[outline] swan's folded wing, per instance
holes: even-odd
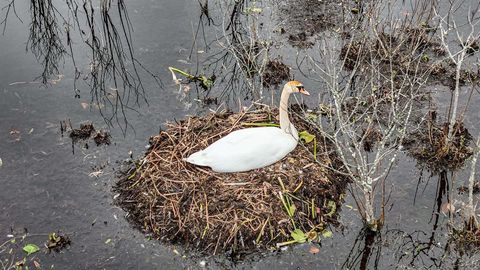
[[[209,165],[213,170],[221,172],[231,172],[246,171],[270,165],[278,161],[295,148],[297,142],[293,137],[283,132],[281,129],[273,127],[262,127],[260,128],[252,128],[244,129],[233,132],[212,144],[203,151],[204,157],[209,161]]]

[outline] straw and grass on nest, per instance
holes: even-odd
[[[274,123],[279,111],[262,110],[253,112],[209,114],[203,117],[190,117],[178,123],[169,123],[166,130],[150,139],[151,146],[143,159],[139,160],[119,181],[116,188],[120,194],[117,202],[129,212],[129,217],[145,231],[164,241],[183,244],[189,248],[212,254],[227,252],[231,254],[242,254],[257,249],[265,249],[292,243],[318,239],[319,232],[324,232],[326,225],[335,221],[335,215],[346,187],[346,180],[326,168],[339,165],[326,140],[305,120],[295,116],[293,122],[298,130],[315,136],[315,143],[299,144],[296,149],[279,162],[267,167],[243,173],[216,173],[208,168],[195,166],[185,162],[183,158],[205,147],[234,130],[261,123]],[[315,159],[313,152],[315,147],[318,153]]]

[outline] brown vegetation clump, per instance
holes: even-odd
[[[288,42],[293,46],[300,48],[308,48],[313,47],[316,35],[324,31],[332,28],[342,21],[342,8],[348,9],[348,6],[352,5],[351,1],[328,1],[306,0],[294,0],[290,1],[281,2],[280,8],[281,14],[288,18],[280,32],[288,36]]]
[[[68,132],[70,137],[72,141],[72,146],[76,143],[89,141],[87,140],[92,139],[97,146],[104,145],[111,145],[111,136],[109,132],[104,130],[97,131],[94,126],[91,122],[80,124],[80,128],[73,128],[71,124],[70,120],[60,121],[60,129],[62,136]]]
[[[327,167],[340,168],[339,162],[330,148],[329,143],[305,121],[295,116],[293,121],[299,131],[307,131],[317,138],[309,143],[300,143],[295,150],[282,160],[268,167],[241,173],[216,173],[205,167],[197,167],[182,160],[188,155],[205,147],[232,131],[249,126],[248,123],[272,123],[277,116],[278,111],[261,110],[252,112],[210,114],[203,117],[190,117],[178,123],[169,123],[166,130],[150,139],[151,146],[144,157],[120,178],[116,188],[119,193],[117,203],[129,212],[129,217],[145,231],[166,242],[183,244],[188,248],[205,253],[215,254],[225,252],[235,257],[255,250],[275,247],[279,243],[294,240],[292,233],[296,228],[298,242],[316,240],[327,224],[336,222],[336,216],[345,191],[347,180],[339,174],[333,172]],[[318,163],[313,159],[314,146],[316,150]]]
[[[290,69],[287,65],[282,62],[278,60],[271,60],[266,63],[265,71],[262,75],[263,82],[263,86],[267,87],[272,86],[277,86],[281,83],[289,79],[290,79]]]
[[[456,248],[463,251],[467,253],[473,251],[477,251],[480,246],[480,228],[477,226],[473,227],[469,227],[469,224],[466,224],[466,227],[462,229],[453,229],[451,236],[451,240],[453,240],[456,245]]]
[[[409,154],[416,158],[420,163],[425,165],[429,169],[433,171],[454,170],[461,168],[465,162],[473,153],[473,149],[469,146],[471,142],[472,137],[462,123],[457,123],[454,127],[453,137],[449,142],[446,138],[448,135],[448,122],[442,125],[430,120],[425,123],[419,130],[411,134],[410,139],[404,143]]]

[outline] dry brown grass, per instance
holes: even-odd
[[[297,228],[308,234],[314,240],[316,233],[322,231],[326,224],[336,221],[336,211],[342,200],[347,181],[338,174],[332,172],[325,166],[332,166],[338,168],[339,164],[326,141],[304,120],[294,116],[294,122],[299,131],[307,130],[317,137],[317,157],[318,163],[314,161],[313,152],[314,143],[299,144],[295,150],[282,160],[268,167],[244,173],[215,173],[208,168],[195,166],[182,160],[190,154],[205,147],[233,130],[245,128],[245,123],[273,122],[279,111],[262,110],[253,112],[209,114],[203,117],[190,117],[178,123],[168,123],[168,129],[151,138],[151,146],[144,157],[128,172],[122,176],[116,188],[121,193],[117,202],[129,212],[131,219],[147,232],[162,240],[172,243],[180,243],[202,252],[213,254],[224,252],[234,255],[242,254],[257,249],[273,248],[277,243],[292,240],[290,232]],[[281,196],[292,201],[296,208],[293,218],[289,217],[281,200]],[[337,206],[332,208],[332,202]]]

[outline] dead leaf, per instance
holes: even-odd
[[[85,102],[82,102],[80,103],[83,109],[87,109],[89,106],[89,104]]]
[[[450,213],[450,214],[454,214],[455,212],[455,206],[452,204],[447,202],[441,205],[441,212],[446,215]]]
[[[33,260],[33,261],[35,268],[40,269],[41,269],[41,266],[39,262],[35,260]]]
[[[319,248],[315,246],[311,246],[309,250],[310,253],[312,254],[316,254],[320,252],[320,249]]]

